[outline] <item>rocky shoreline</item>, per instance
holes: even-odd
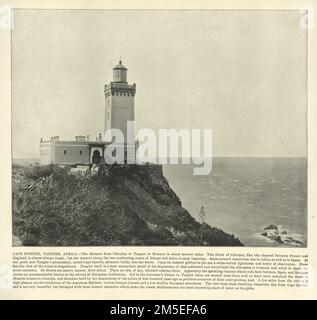
[[[288,231],[284,229],[280,230],[278,226],[273,224],[268,225],[270,226],[265,227],[261,233],[261,236],[267,237],[269,239],[273,241],[275,241],[281,244],[284,244],[301,245],[304,243],[303,242],[291,236],[290,236]]]

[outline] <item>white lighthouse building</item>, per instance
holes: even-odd
[[[128,159],[135,159],[135,152],[134,129],[127,131],[127,123],[134,120],[134,99],[136,91],[136,84],[128,84],[127,79],[127,69],[120,60],[118,64],[113,69],[113,81],[104,87],[105,101],[105,124],[104,133],[117,129],[121,131],[123,139],[122,141],[113,141],[110,136],[100,134],[94,141],[90,141],[89,135],[77,135],[73,141],[60,140],[59,136],[55,136],[45,141],[41,138],[40,147],[40,165],[47,165],[52,164],[61,165],[69,165],[73,166],[82,165],[88,165],[93,163],[98,164],[104,159],[107,161],[107,154],[106,149],[113,150],[112,155],[118,151],[124,153],[124,163]]]
[[[109,85],[105,85],[104,94],[105,92],[105,132],[110,129],[118,129],[122,131],[126,142],[128,140],[127,131],[127,121],[134,121],[134,99],[136,91],[136,84],[128,84],[127,79],[127,68],[123,65],[121,59],[118,64],[113,69],[113,81]],[[105,137],[106,141],[109,137]]]

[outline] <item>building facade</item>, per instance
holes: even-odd
[[[97,141],[93,142],[85,141],[61,141],[55,137],[54,137],[47,141],[42,141],[40,145],[40,164],[43,165],[57,164],[58,165],[88,165],[94,163],[99,164],[103,156],[106,145],[106,143]]]
[[[109,85],[105,85],[104,94],[105,92],[105,132],[110,129],[118,129],[122,131],[124,138],[123,143],[117,144],[116,148],[123,148],[126,162],[128,148],[135,148],[134,135],[130,139],[130,146],[127,140],[127,121],[134,121],[134,98],[136,90],[136,84],[130,85],[127,81],[127,69],[120,60],[118,65],[113,68],[113,80]],[[99,164],[103,159],[107,160],[105,152],[107,146],[112,142],[106,135],[103,140],[100,133],[95,141],[89,141],[89,136],[76,136],[74,141],[60,140],[59,136],[54,136],[44,142],[41,138],[40,147],[40,165],[82,165]],[[133,157],[135,158],[135,152]]]
[[[120,60],[119,62],[120,63],[113,68],[113,81],[109,85],[105,85],[104,91],[105,95],[105,132],[110,129],[117,129],[122,130],[124,137],[126,143],[128,139],[127,126],[127,121],[134,121],[134,99],[136,91],[136,84],[128,84],[127,79],[127,69]],[[111,137],[107,136],[105,138],[106,141],[111,141]],[[134,136],[129,138],[134,141]]]

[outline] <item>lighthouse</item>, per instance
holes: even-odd
[[[127,69],[120,60],[118,64],[113,68],[113,81],[104,87],[105,101],[105,132],[111,129],[118,129],[121,131],[122,141],[117,140],[113,142],[110,135],[108,141],[106,134],[104,141],[100,132],[95,141],[90,141],[89,135],[77,135],[74,140],[61,140],[58,136],[54,136],[47,140],[40,139],[40,161],[41,165],[46,165],[79,166],[87,166],[91,164],[100,164],[103,158],[111,163],[135,163],[135,157],[136,143],[134,137],[134,127],[127,129],[127,125],[129,121],[134,121],[134,99],[136,91],[136,85],[127,83]],[[107,148],[113,158],[109,160]]]
[[[136,91],[136,84],[129,84],[127,78],[127,73],[128,69],[123,65],[121,59],[118,64],[113,68],[113,80],[110,84],[106,85],[104,89],[105,97],[105,132],[110,129],[120,129],[124,136],[124,140],[127,141],[127,121],[134,121],[134,99]],[[109,137],[105,136],[105,140],[109,142]]]

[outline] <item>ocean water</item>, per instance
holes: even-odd
[[[163,169],[165,175],[173,189],[182,201],[183,206],[199,221],[199,211],[201,206],[205,206],[206,216],[206,222],[238,237],[245,246],[280,247],[290,247],[307,246],[307,159],[303,158],[214,158],[212,172],[207,176],[193,176],[193,165],[165,165]],[[282,244],[261,235],[263,228],[271,224],[277,225],[280,231],[287,231],[286,235],[301,241],[304,244]]]

